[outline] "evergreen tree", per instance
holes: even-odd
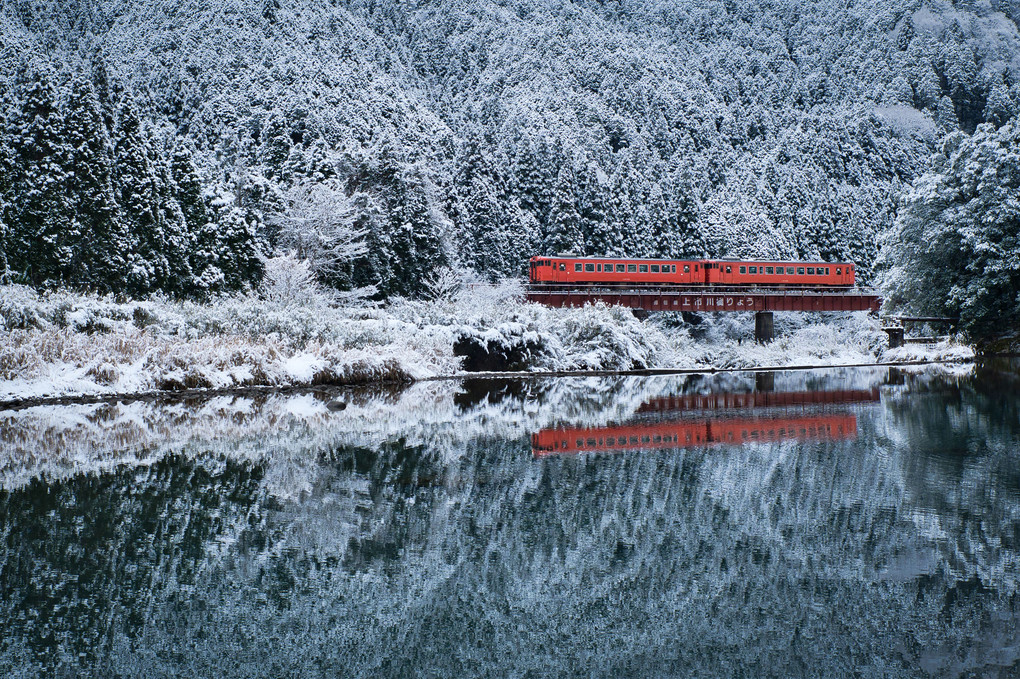
[[[675,179],[666,184],[666,191],[658,195],[653,205],[653,223],[652,230],[656,255],[669,258],[696,258],[706,255],[706,245],[703,237],[698,228],[699,214],[693,185],[689,177],[682,175],[679,179]]]
[[[173,197],[173,191],[168,180],[169,171],[158,158],[152,139],[142,126],[132,100],[126,96],[118,108],[118,127],[115,147],[118,197],[122,218],[128,226],[137,245],[130,264],[128,287],[131,292],[143,295],[158,290],[179,294],[189,287],[191,276],[188,254],[191,245],[181,211]]]
[[[403,295],[416,296],[425,292],[425,282],[434,270],[448,264],[443,238],[442,215],[434,199],[434,187],[417,166],[408,164],[387,144],[377,159],[363,165],[358,174],[359,183],[372,186],[379,194],[380,215],[376,213],[375,201],[354,204],[358,214],[355,222],[356,228],[367,230],[367,254],[356,262],[354,279],[357,286],[376,286],[379,296]]]
[[[542,252],[547,255],[553,255],[563,252],[581,253],[586,250],[582,228],[582,220],[578,206],[578,193],[574,173],[569,164],[564,164],[560,170],[554,188],[548,228],[542,247]]]
[[[65,230],[74,212],[68,193],[68,173],[64,165],[70,154],[66,141],[65,123],[57,92],[47,68],[34,62],[20,74],[14,95],[21,105],[10,122],[8,132],[13,142],[14,160],[13,195],[8,221],[12,228],[8,253],[10,267],[26,280],[39,285],[55,285],[65,280],[76,258],[76,249],[81,243],[70,243],[64,239]]]
[[[88,81],[77,77],[72,84],[66,108],[66,137],[69,155],[66,165],[68,176],[68,196],[72,203],[72,212],[65,238],[75,249],[68,280],[106,291],[123,290],[127,281],[127,254],[135,250],[135,242],[120,218],[113,182],[114,167],[112,147],[97,97]]]
[[[0,149],[0,280],[5,282],[11,279],[14,274],[10,261],[10,255],[13,244],[13,216],[16,199],[15,192],[15,181],[17,174],[17,168],[14,148],[10,144],[10,138],[7,132],[10,128],[6,117],[0,119]]]
[[[284,118],[278,111],[274,111],[266,123],[262,133],[262,141],[258,153],[258,160],[265,169],[267,176],[283,181],[291,179],[288,170],[290,166],[289,162],[293,148],[289,127]]]
[[[947,136],[930,172],[919,178],[906,198],[893,229],[885,236],[880,263],[884,271],[883,284],[889,306],[937,316],[959,316],[961,327],[975,336],[985,336],[1015,328],[1020,319],[1020,140],[1020,125],[1013,121],[997,130],[990,124],[980,125],[971,138],[959,132]]]
[[[198,232],[197,241],[210,244],[214,250],[206,253],[207,260],[202,270],[203,282],[208,281],[203,287],[211,291],[225,290],[230,291],[239,290],[258,284],[264,272],[263,249],[251,216],[238,206],[232,205],[221,209],[214,222],[209,222]]]
[[[587,162],[579,166],[577,193],[577,199],[581,236],[579,240],[578,254],[592,254],[605,251],[599,245],[602,241],[607,226],[608,212],[607,188],[603,183],[608,180],[598,165],[593,162]]]

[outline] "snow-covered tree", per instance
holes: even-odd
[[[578,190],[573,168],[568,164],[564,164],[559,171],[554,188],[549,220],[549,226],[543,243],[542,252],[547,255],[553,255],[563,252],[573,252],[579,254],[587,250],[582,228],[583,224],[578,204]]]
[[[404,160],[390,147],[384,147],[377,157],[363,164],[357,176],[358,183],[378,193],[378,200],[366,196],[357,201],[355,228],[366,231],[367,253],[354,263],[354,283],[359,286],[376,286],[381,296],[400,295],[416,296],[425,292],[425,280],[435,269],[448,264],[444,238],[444,216],[439,207],[434,185],[419,167]]]
[[[353,262],[367,253],[366,229],[356,225],[356,210],[351,199],[336,182],[296,184],[283,193],[284,210],[270,218],[270,223],[278,228],[277,243],[279,248],[309,262],[314,273],[323,284],[340,289],[350,289],[353,284]]]
[[[20,105],[8,122],[7,134],[11,138],[14,155],[14,173],[7,220],[11,229],[7,257],[11,268],[30,282],[42,285],[54,285],[66,280],[81,245],[80,239],[64,239],[65,230],[73,215],[73,209],[68,172],[65,164],[70,156],[63,112],[60,107],[59,96],[48,65],[33,61],[19,76],[14,94]]]
[[[1015,120],[996,131],[991,124],[980,125],[971,138],[959,132],[946,136],[929,172],[918,179],[906,197],[893,228],[884,237],[881,263],[884,270],[883,285],[889,306],[935,316],[959,316],[961,328],[978,337],[1015,327],[1020,317],[1020,129]]]
[[[77,77],[72,84],[66,106],[65,132],[69,155],[65,167],[68,174],[68,197],[74,207],[61,238],[68,244],[76,244],[67,281],[111,292],[124,290],[128,284],[128,259],[137,246],[135,236],[127,228],[118,208],[114,183],[114,162],[112,145],[104,122],[100,104],[89,81]]]
[[[189,288],[192,280],[189,258],[191,243],[180,207],[174,198],[169,178],[169,171],[157,153],[154,141],[139,119],[133,100],[126,96],[118,108],[118,124],[115,149],[116,179],[121,216],[137,243],[134,255],[129,263],[128,288],[138,295],[157,290],[179,293]]]

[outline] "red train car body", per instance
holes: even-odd
[[[715,287],[800,288],[850,288],[855,284],[855,264],[845,262],[796,262],[760,260],[755,261],[721,260],[673,260],[555,257],[532,257],[529,261],[529,281],[536,285],[585,287],[590,286],[636,287],[687,286]]]

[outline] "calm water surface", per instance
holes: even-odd
[[[505,676],[878,677],[1011,677],[1020,674],[1020,379],[1014,364],[911,374],[876,369],[766,374],[421,384],[405,391],[343,392],[0,410],[0,676],[435,677]]]

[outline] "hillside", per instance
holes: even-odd
[[[798,2],[473,0],[468,2],[176,0],[159,5],[135,0],[12,0],[0,11],[0,91],[5,129],[0,146],[0,262],[12,279],[42,285],[65,284],[141,295],[158,290],[189,296],[246,286],[261,276],[261,256],[294,249],[309,259],[322,282],[343,289],[372,285],[379,296],[421,293],[427,277],[446,264],[495,277],[521,274],[526,254],[570,249],[587,254],[813,257],[855,260],[868,282],[881,234],[892,227],[899,197],[924,170],[944,132],[1006,123],[1020,108],[1020,8],[1007,2]],[[278,215],[325,206],[328,215],[304,232]]]

